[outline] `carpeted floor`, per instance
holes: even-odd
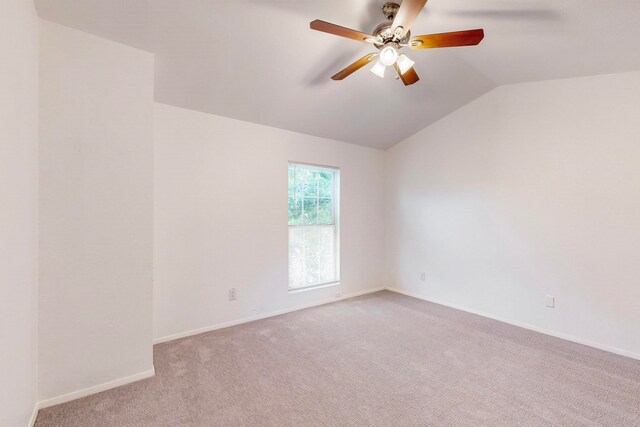
[[[371,426],[640,426],[640,362],[394,293],[385,291],[162,344],[154,348],[156,377],[40,411],[36,426],[56,426]]]

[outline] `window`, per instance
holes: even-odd
[[[339,282],[339,170],[334,168],[290,163],[288,171],[288,214],[289,236],[289,290],[315,287]]]

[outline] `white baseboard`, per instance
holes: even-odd
[[[155,370],[153,367],[152,369],[133,375],[90,387],[38,402],[35,411],[37,414],[37,410],[67,402],[121,386],[144,379],[152,377],[155,375]]]
[[[284,314],[308,308],[314,307],[355,297],[384,290],[384,286],[377,288],[371,289],[364,291],[347,294],[340,297],[328,299],[304,305],[297,306],[290,308],[235,320],[221,323],[183,332],[154,339],[152,343],[158,344],[203,333],[238,325],[254,321]]]
[[[608,352],[638,360],[640,360],[640,354],[626,350],[598,343],[567,334],[508,319],[502,318],[488,313],[425,297],[414,293],[391,287],[386,287],[387,290],[408,296],[448,307],[484,317],[540,333],[569,341]]]

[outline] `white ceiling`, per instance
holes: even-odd
[[[413,35],[478,28],[485,28],[486,37],[479,47],[408,51],[422,80],[407,88],[389,74],[383,81],[364,68],[340,83],[330,80],[330,76],[373,49],[368,45],[310,30],[309,22],[317,18],[369,33],[383,18],[380,9],[385,0],[75,0],[36,0],[40,17],[156,53],[156,101],[163,103],[310,134],[383,149],[393,145],[501,84],[636,70],[640,70],[640,0],[430,0],[412,28]]]

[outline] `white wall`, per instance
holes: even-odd
[[[334,298],[337,292],[348,294],[384,286],[383,215],[383,152],[371,149],[160,104],[155,105],[155,178],[154,337],[159,338]],[[288,294],[287,233],[287,167],[290,160],[341,167],[341,286]],[[228,288],[237,287],[237,301],[228,301]]]
[[[41,88],[40,203],[39,397],[46,399],[136,374],[152,369],[152,320],[153,154],[153,58],[151,54],[44,21],[41,26],[40,84]]]
[[[436,301],[452,304],[626,352],[640,356],[640,146],[640,72],[505,86],[494,90],[388,151],[388,213],[389,257],[395,287]],[[545,308],[545,295],[556,296],[556,309]],[[426,272],[426,282],[419,281],[420,272]]]
[[[26,426],[33,412],[36,395],[36,374],[37,264],[38,134],[38,21],[32,1],[20,0],[0,0],[0,123],[0,426]]]
[[[507,86],[495,90],[386,152],[153,103],[153,56],[147,53],[50,23],[40,23],[40,162],[38,170],[38,24],[30,2],[5,2],[0,20],[0,46],[8,67],[0,75],[0,144],[0,256],[2,347],[0,397],[0,425],[23,425],[29,420],[36,394],[35,373],[39,371],[39,399],[44,400],[149,371],[152,367],[152,340],[306,305],[390,285],[410,293],[640,356],[640,287],[636,285],[640,270],[640,120],[640,72]],[[342,187],[341,286],[288,294],[287,290],[287,164],[289,160],[340,166]],[[38,171],[40,175],[40,313],[36,313],[38,261]],[[544,295],[556,295],[556,309],[544,308]],[[238,288],[238,300],[227,301],[230,287]],[[36,366],[36,338],[40,344]]]

